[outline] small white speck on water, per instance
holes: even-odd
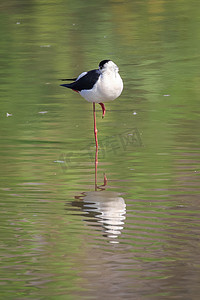
[[[171,95],[169,94],[165,94],[162,96],[168,97]]]
[[[49,112],[47,111],[41,111],[37,113],[41,114],[45,114]]]
[[[18,21],[18,22],[15,23],[18,25],[22,24]]]
[[[12,114],[8,113],[5,115],[8,117],[12,116]]]
[[[137,112],[133,112],[133,115],[137,115]]]
[[[40,45],[41,48],[46,48],[51,47],[51,45]]]

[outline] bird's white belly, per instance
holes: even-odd
[[[94,102],[98,103],[103,102],[108,102],[113,100],[120,96],[121,93],[123,89],[123,82],[119,74],[115,74],[118,76],[103,76],[100,79],[94,86],[91,90],[83,90],[79,92],[81,96],[87,100],[89,102]]]

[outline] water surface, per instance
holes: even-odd
[[[20,1],[16,3],[10,0],[0,6],[1,22],[0,73],[1,106],[0,113],[0,245],[1,266],[0,271],[0,295],[2,299],[183,299],[198,299],[200,294],[199,281],[200,221],[199,186],[200,113],[199,104],[199,68],[200,64],[199,19],[199,1],[194,1],[193,5],[187,1],[96,1],[88,2],[80,1],[28,2]],[[125,89],[119,99],[106,105],[107,110],[105,118],[101,119],[101,107],[97,108],[97,121],[99,145],[97,172],[97,191],[95,191],[95,146],[93,134],[93,123],[92,106],[77,94],[60,87],[58,78],[78,76],[82,71],[96,68],[101,59],[112,59],[119,66]]]

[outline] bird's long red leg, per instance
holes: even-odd
[[[98,144],[97,135],[96,120],[95,106],[95,102],[93,102],[93,109],[94,123],[94,130],[95,140],[96,146],[96,150],[98,150]]]
[[[105,106],[104,103],[98,103],[101,105],[103,114],[102,117],[103,118],[104,118],[106,109],[105,110]]]

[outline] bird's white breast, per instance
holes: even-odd
[[[85,98],[88,102],[97,102],[95,103],[106,102],[111,101],[119,97],[123,89],[123,82],[118,72],[116,71],[110,71],[108,70],[107,72],[103,72],[99,77],[98,80],[91,90],[83,90],[80,92],[81,96]]]

